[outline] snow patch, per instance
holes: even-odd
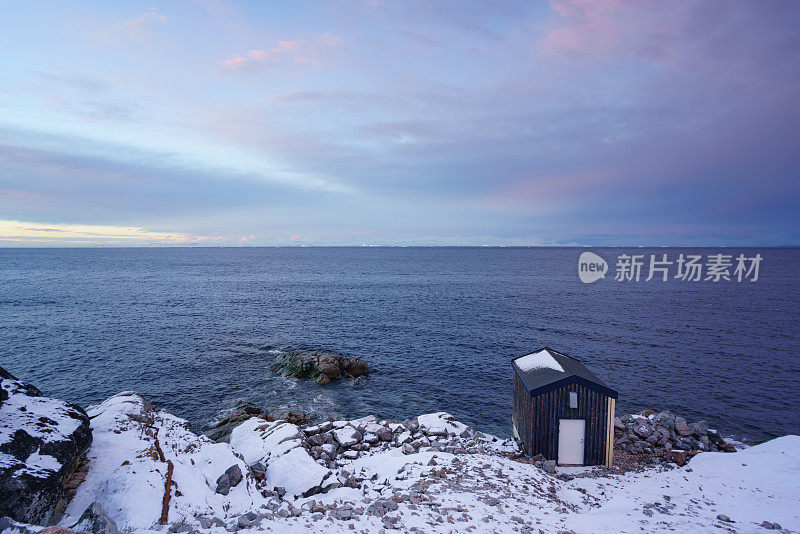
[[[315,462],[302,447],[297,447],[270,461],[267,467],[266,476],[267,488],[281,487],[285,488],[287,495],[297,498],[302,497],[314,488],[321,487],[326,479],[331,475],[331,471]]]
[[[516,364],[521,371],[537,371],[546,369],[550,369],[561,373],[565,372],[563,368],[552,356],[546,349],[545,349],[538,352],[529,354],[515,360]]]

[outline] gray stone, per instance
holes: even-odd
[[[643,422],[636,425],[633,430],[635,434],[644,439],[648,438],[652,434],[653,430],[649,424]]]
[[[385,528],[390,529],[394,529],[399,528],[398,525],[400,518],[386,515],[382,519]]]
[[[115,522],[98,502],[94,502],[83,512],[76,524],[70,528],[87,532],[91,534],[117,534],[118,530]]]
[[[325,436],[322,434],[316,434],[307,438],[307,442],[310,446],[314,447],[315,446],[320,446],[324,444],[325,442]]]
[[[216,484],[217,484],[215,492],[222,495],[228,495],[230,488],[230,481],[227,473],[224,473],[217,478]]]
[[[169,525],[168,532],[172,534],[185,533],[192,533],[196,531],[192,526],[182,521]]]
[[[392,433],[390,429],[386,427],[382,427],[376,431],[378,438],[382,441],[387,442],[392,440]]]
[[[698,437],[707,435],[708,429],[708,425],[706,421],[702,420],[703,421],[696,422],[691,424],[690,427],[692,434]]]
[[[217,517],[199,517],[198,520],[202,528],[207,529],[213,527],[217,527],[224,528],[225,524],[222,520]]]
[[[545,460],[542,465],[543,470],[548,473],[555,473],[556,469],[556,461],[554,460]]]
[[[347,507],[343,507],[337,509],[332,513],[334,518],[341,520],[348,520],[352,518],[354,514],[352,508]]]
[[[230,486],[233,487],[237,485],[242,480],[243,476],[240,468],[238,464],[234,464],[225,471],[225,474],[228,475]]]

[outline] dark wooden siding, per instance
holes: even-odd
[[[512,417],[525,453],[531,456],[541,454],[547,459],[558,460],[558,435],[560,419],[582,419],[586,420],[584,456],[584,465],[597,465],[605,463],[605,454],[606,450],[608,397],[582,385],[572,384],[532,397],[528,393],[514,372]],[[569,408],[569,391],[577,392],[578,408]]]

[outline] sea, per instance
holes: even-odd
[[[483,431],[507,438],[511,431],[512,358],[549,347],[577,358],[618,393],[617,414],[669,409],[691,421],[703,419],[727,435],[754,442],[800,430],[800,248],[653,248],[347,247],[341,248],[116,248],[0,249],[0,366],[49,395],[89,407],[120,391],[137,390],[154,404],[189,420],[200,432],[244,400],[268,409],[304,410],[322,417],[355,417],[372,414],[382,418],[400,419],[442,410]],[[366,380],[342,380],[323,387],[308,380],[275,376],[270,367],[277,353],[312,348],[365,359],[372,371]],[[578,275],[580,255],[589,250],[608,262],[605,277],[583,284]],[[701,265],[701,280],[684,279],[686,259]],[[736,271],[739,255],[752,268],[752,258],[761,257],[757,272]],[[631,266],[641,266],[638,282]],[[657,267],[649,281],[651,262]]]

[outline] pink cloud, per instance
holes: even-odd
[[[264,50],[251,50],[248,52],[248,56],[255,59],[264,60],[273,60],[277,59],[275,53],[270,51]]]
[[[234,69],[240,69],[248,67],[249,62],[248,58],[237,55],[233,56],[233,57],[223,60],[222,64],[229,68]]]
[[[118,41],[121,38],[135,39],[142,41],[147,39],[155,27],[167,25],[169,20],[167,16],[160,13],[153,7],[149,7],[137,16],[114,25],[112,29],[96,33],[92,36],[104,42]]]
[[[549,27],[542,44],[545,51],[561,51],[590,52],[605,49],[621,41],[629,31],[627,24],[632,21],[641,25],[642,21],[632,17],[627,22],[625,17],[619,16],[631,10],[631,4],[623,0],[552,0],[551,8],[557,15]]]
[[[327,33],[317,34],[309,43],[304,43],[294,40],[288,40],[278,41],[271,49],[253,49],[244,54],[236,54],[222,61],[222,65],[233,70],[238,70],[262,66],[267,62],[277,63],[284,62],[290,62],[301,65],[310,65],[318,68],[322,66],[322,61],[314,57],[325,50],[339,48],[344,44],[341,37]]]
[[[587,56],[600,56],[608,52],[627,54],[650,60],[669,61],[679,52],[675,49],[682,43],[687,22],[693,19],[698,4],[691,0],[675,3],[655,3],[626,0],[552,0],[551,8],[554,15],[544,27],[545,33],[539,45],[545,54],[569,52]]]
[[[288,238],[290,239],[288,240],[293,241],[301,239],[301,237],[300,235],[295,235]]]

